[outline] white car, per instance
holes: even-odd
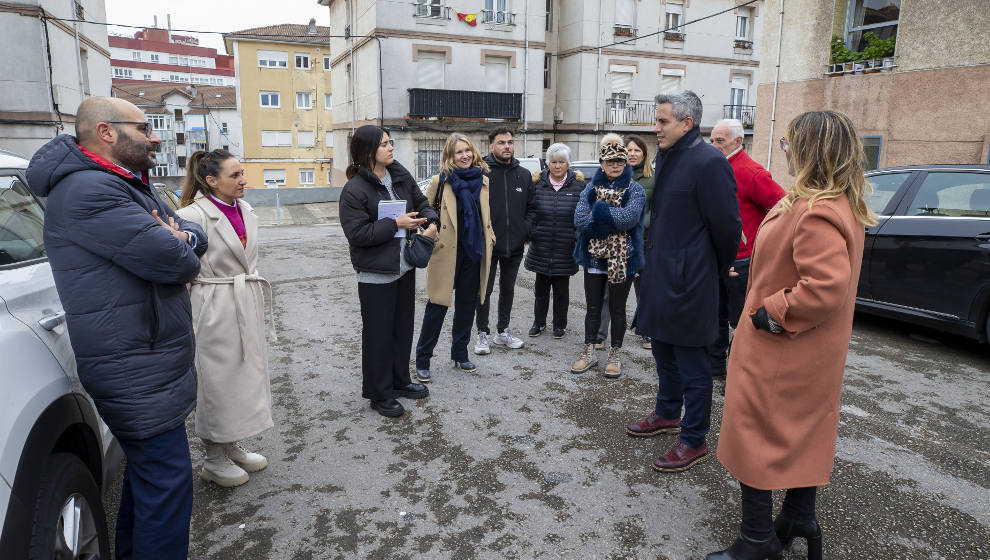
[[[44,206],[28,189],[24,175],[28,161],[0,150],[0,359],[4,360],[0,372],[0,522],[0,556],[5,559],[109,558],[109,542],[101,490],[118,475],[123,454],[120,447],[100,418],[91,399],[84,392],[78,380],[62,309],[47,258],[43,238]]]

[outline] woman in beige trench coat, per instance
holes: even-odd
[[[267,359],[267,336],[274,339],[274,325],[270,320],[266,331],[264,296],[271,302],[271,287],[257,272],[258,217],[243,199],[245,182],[242,165],[226,150],[216,150],[209,152],[197,151],[190,158],[182,194],[182,206],[179,215],[200,225],[209,237],[209,248],[201,258],[201,271],[189,287],[196,341],[196,366],[198,374],[198,390],[194,429],[206,446],[206,456],[201,473],[202,478],[226,487],[247,483],[248,473],[264,469],[269,462],[263,455],[244,450],[238,441],[255,435],[273,426]]]
[[[425,383],[431,380],[430,365],[448,307],[454,306],[451,353],[455,368],[465,372],[475,371],[476,367],[469,359],[467,348],[476,306],[485,299],[485,291],[495,238],[491,223],[489,199],[488,167],[477,150],[467,137],[459,133],[453,133],[447,139],[441,154],[441,174],[433,177],[427,191],[427,198],[438,210],[440,221],[439,237],[426,271],[426,287],[428,298],[416,350],[417,379]]]
[[[756,237],[744,313],[750,320],[740,320],[729,360],[724,410],[717,455],[722,463],[740,482],[742,493],[742,523],[738,538],[729,549],[708,555],[708,560],[739,560],[775,558],[797,537],[808,539],[809,560],[822,558],[822,533],[815,514],[816,487],[827,484],[834,462],[841,387],[850,338],[866,228],[877,221],[866,202],[869,192],[862,172],[863,146],[848,116],[832,111],[818,111],[801,114],[791,122],[781,144],[796,184],[763,221]],[[780,515],[772,522],[771,489],[788,489]]]

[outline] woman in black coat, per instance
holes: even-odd
[[[554,143],[547,149],[546,156],[548,168],[533,174],[533,198],[536,208],[536,215],[530,237],[529,249],[525,261],[525,268],[536,273],[534,322],[528,333],[532,337],[539,336],[545,329],[550,302],[551,288],[553,292],[553,337],[559,339],[563,337],[566,329],[570,277],[579,271],[573,256],[576,239],[573,216],[580,194],[584,187],[584,177],[581,171],[569,171],[570,149],[563,143]]]
[[[394,144],[386,130],[370,124],[357,129],[349,146],[351,164],[346,170],[348,180],[342,191],[339,206],[341,225],[350,246],[350,257],[357,274],[362,320],[362,394],[381,415],[392,417],[402,416],[404,409],[395,397],[423,398],[429,395],[425,385],[412,382],[409,370],[415,303],[415,270],[405,257],[405,236],[414,234],[419,227],[426,227],[424,234],[436,239],[438,216],[408,171],[393,158]],[[380,202],[392,200],[405,201],[405,213],[390,217],[380,209]]]

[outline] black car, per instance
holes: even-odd
[[[866,179],[875,189],[869,205],[879,216],[878,225],[868,228],[857,298],[857,310],[890,317],[977,339],[986,342],[990,339],[990,171],[990,165],[924,165],[883,169],[867,172]]]

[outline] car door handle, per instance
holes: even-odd
[[[49,331],[53,330],[58,326],[65,322],[65,311],[60,311],[58,312],[45,316],[37,322],[41,327]]]

